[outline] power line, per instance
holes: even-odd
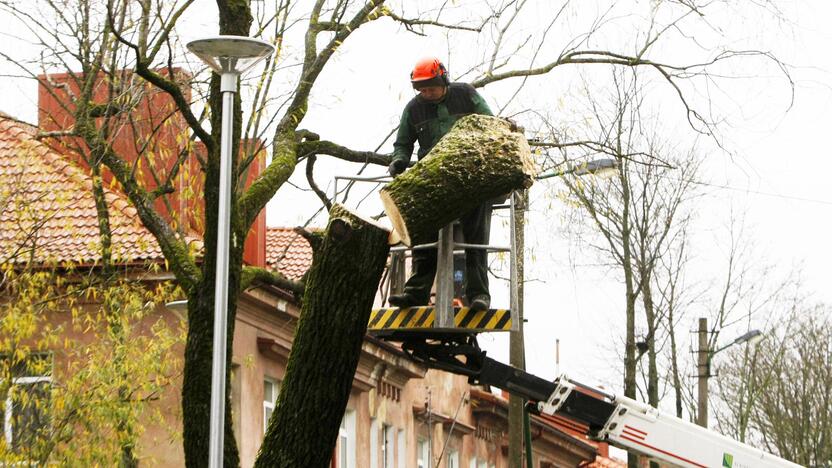
[[[789,200],[815,203],[827,205],[832,205],[832,201],[807,198],[773,193],[741,188],[735,187],[692,180],[691,183],[699,185],[735,191],[740,192],[756,194]]]

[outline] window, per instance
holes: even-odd
[[[265,434],[271,416],[274,411],[275,406],[279,392],[279,384],[275,381],[272,380],[268,379],[264,379],[264,391],[263,402],[264,416],[263,433]]]
[[[379,433],[378,422],[375,418],[372,418],[370,425],[370,457],[370,468],[378,468],[378,462],[379,450],[378,437]]]
[[[398,437],[397,448],[398,452],[397,463],[397,468],[406,468],[406,450],[405,431],[401,429],[398,432]]]
[[[459,461],[459,452],[456,450],[452,450],[448,452],[447,463],[447,468],[460,468]]]
[[[355,411],[347,409],[343,418],[339,430],[338,449],[337,453],[336,464],[337,468],[356,468],[356,447],[355,443],[356,427]]]
[[[394,468],[394,452],[395,436],[396,432],[394,428],[391,426],[384,424],[382,428],[382,458],[383,468]]]
[[[430,450],[429,441],[422,439],[417,439],[417,468],[429,468],[429,461],[430,457],[429,454]]]
[[[475,457],[470,460],[470,468],[487,468],[487,461],[485,460],[479,460]]]
[[[14,365],[10,370],[13,376],[5,400],[0,402],[0,420],[6,445],[16,452],[26,447],[33,446],[36,441],[48,424],[48,417],[46,411],[50,394],[51,372],[51,357],[47,355],[33,355],[26,362]]]

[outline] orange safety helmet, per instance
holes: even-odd
[[[447,70],[440,60],[435,57],[427,57],[418,60],[410,76],[412,85],[414,89],[418,89],[433,86],[447,86],[450,82]]]

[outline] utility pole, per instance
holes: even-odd
[[[525,211],[529,192],[525,190],[514,192],[515,201],[514,206],[514,232],[512,233],[515,237],[515,258],[517,293],[515,317],[517,317],[518,323],[515,331],[510,331],[510,365],[518,369],[525,370],[524,327],[523,313],[524,243]],[[509,399],[508,429],[509,433],[509,454],[508,459],[510,468],[523,468],[523,436],[525,431],[524,416],[524,398],[510,394]]]
[[[698,327],[698,352],[697,356],[698,382],[698,402],[697,424],[703,427],[707,428],[708,424],[708,380],[710,376],[710,352],[708,342],[708,331],[707,318],[699,318]]]

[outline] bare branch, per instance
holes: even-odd
[[[487,17],[480,26],[474,27],[455,24],[447,24],[432,20],[418,19],[409,19],[400,16],[390,10],[385,8],[384,11],[384,15],[404,25],[407,30],[418,35],[425,36],[426,34],[415,30],[413,26],[433,26],[451,30],[457,30],[473,32],[481,32],[484,27],[492,17],[492,16]]]
[[[249,289],[257,283],[261,283],[271,285],[293,293],[298,299],[303,296],[305,286],[303,282],[290,280],[280,273],[257,267],[246,266],[242,268],[241,290]]]
[[[362,163],[367,163],[385,166],[390,163],[390,157],[389,155],[368,151],[358,151],[350,149],[329,141],[308,141],[298,144],[298,154],[323,154],[339,158],[346,161]]]
[[[313,153],[307,157],[306,162],[306,177],[310,187],[319,198],[324,205],[329,211],[332,207],[332,202],[326,195],[319,187],[314,180],[313,174],[314,166],[316,161],[316,157]]]

